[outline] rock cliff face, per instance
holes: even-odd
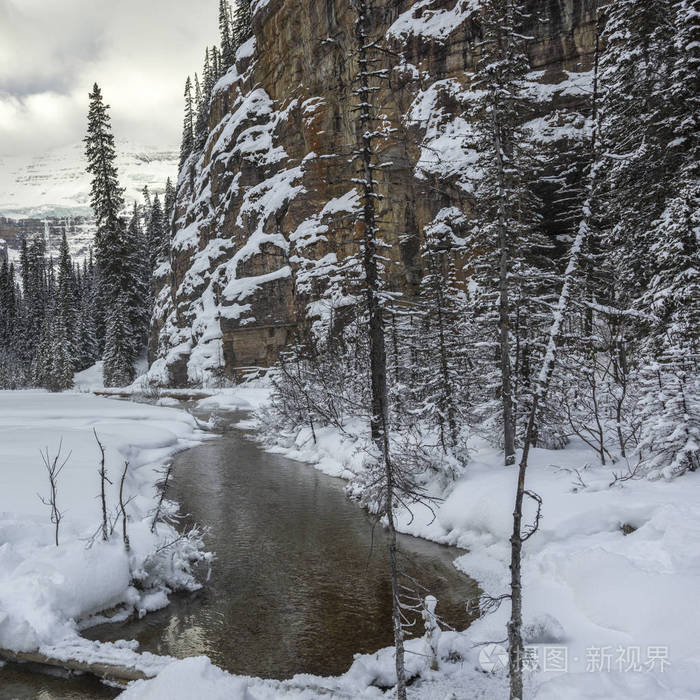
[[[171,261],[159,270],[161,281],[151,340],[152,376],[164,382],[179,384],[207,382],[217,375],[234,377],[247,367],[271,365],[296,328],[305,328],[318,315],[325,268],[358,245],[353,215],[358,205],[349,155],[356,141],[353,84],[354,17],[349,0],[255,0],[253,38],[239,50],[236,65],[216,86],[211,104],[208,139],[203,153],[193,154],[180,173]],[[389,247],[391,284],[408,293],[414,292],[421,276],[419,249],[422,230],[436,221],[450,221],[454,227],[468,213],[473,180],[470,176],[470,126],[464,115],[479,33],[476,0],[373,0],[371,26],[390,51],[382,55],[390,77],[375,99],[396,133],[383,144],[382,160],[392,163],[382,177],[382,237]],[[527,0],[533,16],[529,52],[539,107],[539,131],[548,139],[560,138],[556,111],[579,102],[590,88],[590,71],[595,40],[595,18],[590,0]]]
[[[94,225],[91,219],[84,217],[56,217],[11,219],[0,216],[0,241],[4,240],[10,260],[16,263],[19,259],[22,241],[32,239],[43,236],[47,244],[47,252],[56,260],[64,231],[68,239],[71,254],[76,262],[82,262],[86,257],[93,242],[94,236]]]

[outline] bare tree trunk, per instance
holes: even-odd
[[[447,348],[445,337],[445,322],[443,310],[444,298],[440,285],[436,282],[437,314],[437,319],[439,330],[440,352],[441,371],[446,411],[452,449],[456,447],[458,439],[458,433],[456,421],[454,401],[448,363]],[[443,450],[446,454],[447,451],[444,438],[444,423],[445,417],[441,415],[440,420],[440,431]],[[434,269],[434,275],[438,271]],[[438,267],[433,263],[434,268]]]
[[[53,459],[50,458],[48,446],[44,452],[40,452],[49,479],[50,489],[50,493],[49,498],[39,497],[43,504],[51,507],[51,523],[54,524],[54,532],[55,546],[59,547],[59,531],[63,513],[62,513],[57,504],[57,488],[58,478],[61,472],[71,457],[72,452],[59,464],[61,458],[62,446],[62,438],[57,452]]]
[[[359,114],[358,127],[359,142],[357,156],[362,168],[362,177],[359,182],[363,204],[363,223],[364,227],[363,260],[365,295],[369,318],[369,340],[371,387],[371,434],[383,461],[385,480],[386,511],[389,533],[390,572],[392,591],[392,614],[394,633],[398,700],[406,700],[406,688],[403,633],[401,614],[397,556],[397,536],[394,519],[395,476],[390,454],[388,427],[389,421],[387,381],[386,335],[381,303],[377,245],[376,202],[378,196],[375,191],[373,141],[378,135],[373,131],[372,96],[375,90],[370,86],[370,77],[379,75],[371,69],[369,56],[370,42],[367,26],[369,22],[367,0],[354,0],[358,16],[355,28],[357,41]]]
[[[127,531],[127,521],[126,506],[123,495],[125,480],[130,462],[125,461],[124,468],[120,481],[119,498],[120,508],[122,515],[122,533],[124,546],[126,551],[130,552],[130,543]]]
[[[511,537],[511,618],[508,625],[510,686],[510,700],[523,700],[522,589],[521,564],[523,542],[533,535],[539,523],[541,501],[538,496],[525,489],[525,480],[532,435],[535,431],[538,410],[546,395],[554,368],[556,351],[566,313],[568,308],[574,279],[583,247],[591,229],[596,160],[596,134],[595,130],[597,86],[597,54],[593,100],[593,111],[594,125],[592,141],[591,171],[589,176],[588,195],[583,207],[582,216],[577,234],[572,244],[559,298],[550,330],[546,353],[534,389],[534,394],[528,418],[526,434],[518,472],[518,478],[513,518],[513,529]],[[524,535],[522,529],[522,505],[526,494],[538,503],[537,517],[533,526]]]
[[[500,257],[499,262],[499,342],[501,373],[501,392],[504,429],[503,437],[504,443],[504,461],[507,466],[515,463],[515,442],[513,416],[510,350],[510,292],[508,278],[510,263],[508,235],[506,228],[507,217],[505,208],[506,180],[500,125],[497,117],[499,109],[493,109],[493,132],[498,174],[498,233]]]
[[[436,610],[437,600],[434,596],[429,595],[424,598],[422,615],[424,622],[425,629],[426,649],[430,669],[436,671],[439,669],[438,648],[440,632],[440,628],[435,611]]]
[[[406,685],[404,639],[404,632],[401,617],[401,610],[399,576],[397,560],[397,534],[394,521],[393,508],[394,480],[391,462],[387,449],[384,457],[387,485],[387,513],[389,536],[390,569],[392,592],[392,614],[394,634],[395,654],[395,662],[397,677],[397,700],[406,700]]]
[[[101,456],[101,460],[99,472],[101,483],[101,495],[102,517],[102,540],[107,542],[109,535],[106,500],[105,482],[111,483],[106,476],[105,465],[105,451],[103,446],[99,439],[95,429],[92,429],[99,448]]]
[[[528,419],[526,434],[518,474],[518,479],[513,517],[513,531],[510,539],[511,547],[511,618],[508,626],[510,681],[510,700],[521,700],[523,696],[522,659],[523,646],[522,639],[522,588],[521,567],[522,545],[536,530],[539,519],[539,507],[535,525],[524,536],[522,530],[522,509],[524,497],[528,495],[540,503],[538,496],[525,489],[525,480],[532,435],[534,434],[538,409],[546,394],[554,367],[556,349],[566,311],[568,307],[573,279],[577,268],[582,245],[588,232],[588,216],[585,215],[571,249],[569,262],[550,332],[546,354],[537,381]],[[590,199],[584,206],[585,211],[589,212]]]

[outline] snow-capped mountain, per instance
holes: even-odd
[[[67,236],[74,260],[82,260],[92,244],[94,232],[90,202],[90,177],[85,170],[86,165],[82,143],[31,156],[0,156],[0,258],[7,254],[10,260],[17,261],[22,239],[42,234],[47,242],[49,253],[56,255],[63,231]],[[125,199],[128,206],[134,201],[143,202],[142,189],[147,185],[152,193],[162,193],[168,176],[174,181],[177,176],[179,156],[175,148],[160,148],[130,144],[117,144],[119,150],[117,164],[121,184],[125,189]]]
[[[67,217],[91,217],[89,201],[90,178],[85,169],[84,147],[81,143],[31,156],[0,156],[0,216],[15,219],[35,219]],[[176,148],[163,148],[117,143],[119,153],[117,163],[121,185],[126,188],[125,196],[127,203],[135,199],[141,202],[141,191],[146,184],[154,192],[162,192],[167,178],[177,179],[178,156]]]

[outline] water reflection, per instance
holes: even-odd
[[[8,664],[0,669],[0,700],[80,700],[108,698],[115,698],[119,691],[102,684],[99,680],[85,676],[74,676],[28,664]]]
[[[136,638],[146,650],[180,656],[208,654],[217,665],[239,674],[284,678],[296,673],[337,674],[347,669],[355,652],[371,652],[391,643],[391,594],[387,577],[386,534],[368,515],[345,497],[343,481],[325,476],[313,468],[261,450],[241,432],[233,429],[220,439],[181,454],[176,460],[172,495],[195,522],[212,527],[209,545],[217,554],[211,581],[199,595],[178,598],[166,610],[149,615],[143,620],[93,629],[90,635],[101,639]],[[407,571],[440,599],[438,612],[456,628],[469,624],[464,602],[476,593],[475,584],[452,567],[455,550],[405,536],[399,543]]]

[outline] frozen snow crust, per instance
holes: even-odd
[[[164,661],[135,654],[134,645],[99,645],[80,640],[78,629],[93,622],[105,620],[97,614],[116,607],[118,614],[143,613],[166,605],[171,590],[198,588],[192,569],[193,562],[204,558],[198,536],[173,543],[179,535],[172,526],[160,522],[152,533],[151,523],[157,500],[156,484],[165,461],[175,452],[198,443],[202,436],[191,417],[183,411],[106,399],[79,393],[49,394],[37,391],[0,392],[0,648],[17,652],[38,651],[57,658],[112,659],[112,663],[147,668],[160,668]],[[49,496],[49,484],[39,450],[47,449],[52,459],[61,444],[61,459],[69,458],[58,479],[57,504],[63,515],[59,530],[59,547],[55,547],[51,510],[38,498]],[[110,528],[117,523],[107,543],[101,540],[100,453],[92,430],[97,433],[106,450],[107,489],[106,498]],[[119,484],[125,461],[130,462],[124,486],[131,551],[126,551],[121,538],[121,520],[117,521]],[[174,505],[166,503],[165,512],[172,512]]]

